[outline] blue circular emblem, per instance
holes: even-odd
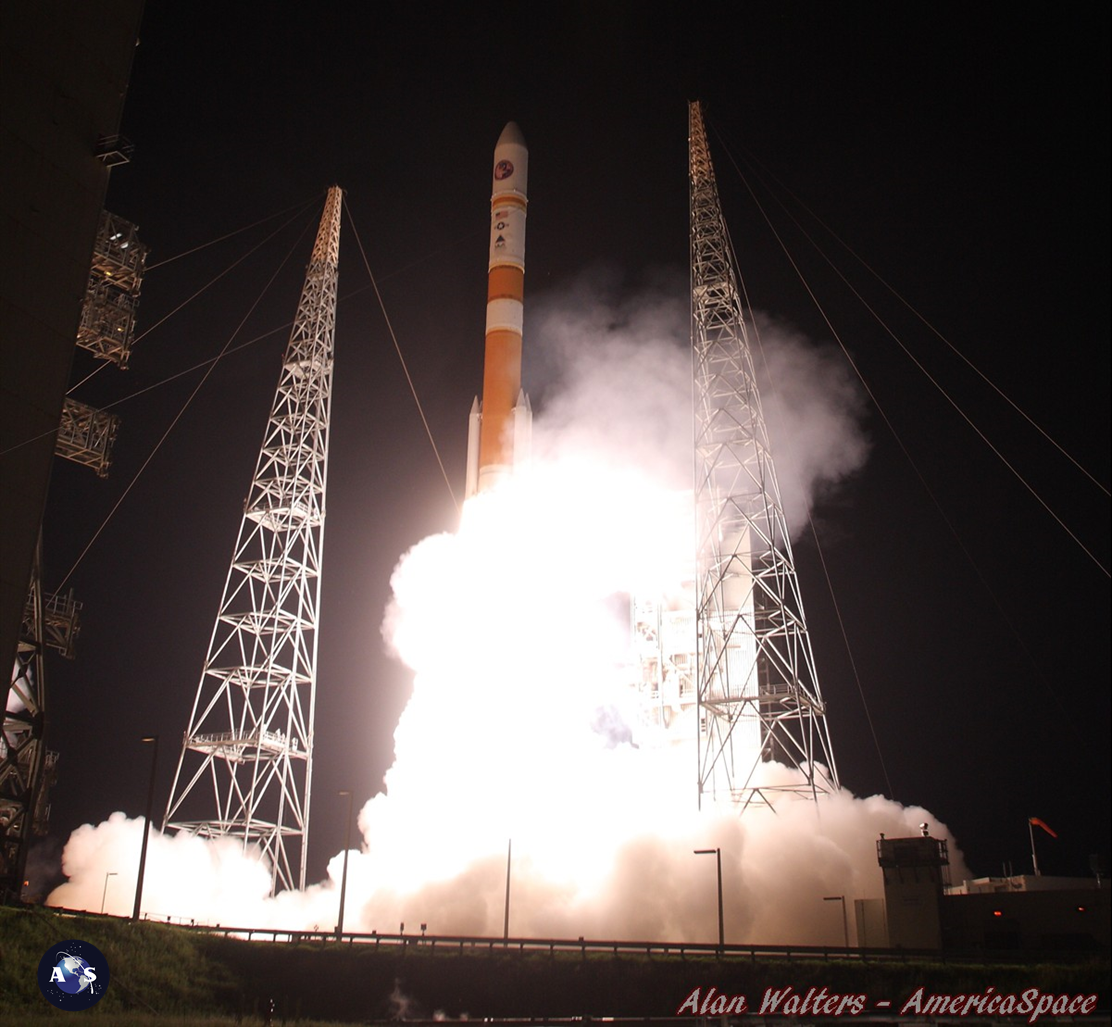
[[[48,949],[41,959],[38,968],[38,982],[44,997],[58,1008],[73,1011],[86,1009],[96,1004],[106,992],[110,977],[109,968],[103,953],[90,943],[78,940],[72,940],[59,943]]]

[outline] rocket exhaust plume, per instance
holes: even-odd
[[[466,497],[490,490],[511,473],[515,466],[528,460],[532,413],[521,387],[524,270],[528,167],[528,151],[518,126],[510,121],[504,128],[495,147],[493,168],[483,391],[481,405],[477,397],[472,407],[469,426]]]
[[[513,475],[529,413],[521,391],[520,343],[525,191],[523,142],[511,124],[496,150],[486,364],[482,412],[472,409],[468,499],[458,531],[427,538],[402,557],[392,579],[393,596],[382,630],[389,646],[414,672],[413,693],[395,731],[395,758],[382,791],[365,804],[359,816],[361,844],[349,854],[345,930],[392,932],[398,923],[427,923],[429,934],[503,936],[508,838],[513,840],[510,935],[714,942],[718,923],[715,879],[692,850],[721,848],[726,943],[842,944],[842,918],[830,916],[823,897],[879,898],[883,887],[875,856],[876,837],[916,834],[922,821],[949,842],[955,876],[965,869],[948,830],[926,811],[875,796],[861,800],[843,789],[823,800],[821,818],[807,801],[745,815],[695,812],[693,755],[682,745],[655,744],[640,733],[630,648],[629,595],[682,595],[691,563],[691,504],[677,501],[677,469],[690,454],[690,363],[681,339],[686,322],[682,283],[669,303],[658,283],[651,296],[619,297],[589,291],[548,301],[539,311],[541,349],[553,364],[530,475]],[[323,883],[268,898],[269,872],[256,853],[222,842],[153,833],[143,904],[148,915],[238,926],[331,931],[336,923],[343,852],[332,857]],[[69,881],[49,896],[51,905],[99,910],[107,871],[133,877],[143,822],[118,815],[73,832],[62,859]],[[851,403],[832,409],[830,388],[798,390],[785,401],[786,415],[801,425],[820,422],[824,430],[796,432],[799,442],[840,438],[858,455],[841,462],[848,474],[865,452]],[[130,888],[109,891],[105,911],[124,915],[132,908]],[[796,338],[789,362],[798,373],[808,361],[808,348]],[[770,776],[796,773],[771,762],[762,766]],[[796,462],[809,476],[815,454],[801,454]],[[496,263],[495,250],[518,255],[517,262]],[[827,383],[814,359],[808,381]],[[513,186],[500,201],[498,182]],[[626,389],[612,388],[618,369]]]
[[[345,929],[394,931],[398,923],[429,923],[429,934],[503,935],[507,838],[514,838],[510,935],[716,941],[717,905],[713,862],[703,867],[691,850],[722,847],[726,942],[842,944],[842,923],[822,897],[879,898],[883,889],[874,849],[877,836],[918,835],[918,823],[930,821],[932,836],[949,839],[956,880],[964,873],[953,839],[929,812],[877,796],[859,799],[844,790],[824,801],[819,819],[807,802],[738,817],[695,815],[688,755],[597,731],[598,711],[612,709],[636,728],[625,685],[625,627],[615,615],[614,596],[640,590],[677,588],[690,553],[690,525],[675,497],[675,469],[657,459],[669,445],[646,447],[631,461],[629,440],[656,438],[661,424],[676,423],[676,459],[684,455],[684,419],[672,415],[689,390],[689,368],[676,329],[685,322],[681,286],[673,310],[649,300],[586,292],[537,304],[538,342],[556,364],[546,388],[546,416],[538,419],[534,470],[468,502],[460,530],[424,540],[402,559],[393,579],[394,596],[384,629],[390,645],[415,672],[413,694],[396,731],[396,755],[385,789],[362,808],[359,847],[350,854]],[[150,915],[213,923],[328,931],[336,924],[343,853],[334,855],[323,883],[267,899],[269,870],[234,846],[152,835],[143,910]],[[51,904],[99,911],[106,872],[115,872],[105,911],[127,915],[133,894],[114,882],[134,879],[142,823],[116,814],[105,823],[81,828],[69,840],[62,865],[70,880],[50,897]],[[801,442],[836,430],[850,447],[861,435],[848,411],[829,408],[829,388],[787,396],[786,415],[830,431],[797,433]],[[637,378],[637,395],[601,409],[596,397],[622,364]],[[797,335],[788,340],[792,366],[801,370],[809,352]],[[809,467],[814,455],[799,454],[798,466]]]

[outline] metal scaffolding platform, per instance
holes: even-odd
[[[83,604],[75,600],[73,590],[64,595],[51,594],[44,596],[43,613],[42,641],[44,645],[54,649],[67,659],[74,660],[76,652],[75,646],[80,630],[80,613]]]
[[[101,216],[91,266],[88,286],[76,343],[99,358],[115,362],[122,368],[127,367],[148,249],[138,239],[136,226],[104,210]]]
[[[91,276],[77,335],[77,345],[88,350],[99,358],[112,361],[123,367],[127,366],[135,324],[138,295],[118,289],[109,280]]]
[[[109,167],[119,166],[130,162],[134,153],[134,145],[125,136],[115,134],[99,137],[94,148],[94,155],[104,164]]]
[[[111,461],[111,452],[119,425],[119,418],[114,415],[98,410],[67,397],[64,402],[56,443],[55,452],[59,456],[94,469],[99,477],[107,477]]]

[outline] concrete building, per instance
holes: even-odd
[[[1109,953],[1111,935],[1108,890],[1100,888],[1096,880],[1028,875],[968,880],[954,886],[945,883],[948,860],[946,841],[930,837],[925,826],[921,837],[877,840],[878,860],[884,879],[883,931],[878,920],[875,900],[859,900],[855,905],[859,945],[914,949],[982,950],[1060,953],[1064,951]]]
[[[1024,875],[1010,877],[969,880],[948,888],[942,898],[945,947],[968,949],[1063,951],[1108,950],[1110,935],[1108,890],[1099,888],[1095,879]]]

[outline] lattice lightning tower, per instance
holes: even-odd
[[[256,844],[271,864],[272,890],[304,888],[309,824],[318,630],[342,190],[332,186],[328,194],[241,525],[177,769],[163,825],[208,837],[234,837],[246,848]],[[207,808],[204,819],[186,819],[188,798],[190,810]]]
[[[837,775],[759,395],[737,285],[734,256],[721,210],[699,103],[689,105],[691,274],[695,396],[696,605],[699,802],[774,805],[779,795],[794,794],[813,799],[837,788]],[[771,760],[790,768],[787,773],[772,766]]]

